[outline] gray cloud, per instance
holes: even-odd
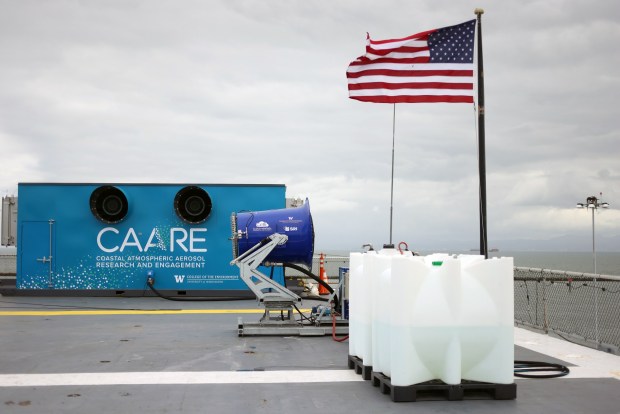
[[[347,250],[369,241],[379,245],[388,238],[392,116],[392,106],[348,100],[345,73],[348,63],[364,52],[366,31],[376,38],[399,37],[472,19],[474,7],[485,7],[483,27],[485,70],[489,238],[509,245],[512,239],[549,240],[548,249],[563,249],[561,235],[588,236],[591,222],[572,206],[599,191],[615,207],[620,199],[619,127],[616,97],[620,91],[619,54],[613,53],[620,38],[618,7],[612,0],[586,4],[568,1],[483,2],[407,1],[348,1],[133,1],[53,2],[0,0],[0,54],[0,93],[1,191],[11,193],[20,181],[239,182],[286,183],[290,196],[309,197],[317,226],[317,246]],[[394,238],[410,241],[418,248],[469,248],[478,245],[478,183],[475,112],[470,105],[397,105]],[[597,232],[609,243],[601,248],[618,251],[612,240],[620,234],[620,214],[614,209],[600,213]]]

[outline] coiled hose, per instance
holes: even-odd
[[[559,364],[533,361],[514,360],[514,376],[522,378],[531,378],[536,379],[555,378],[565,376],[570,373],[569,367]],[[529,372],[554,372],[550,374],[525,374]]]

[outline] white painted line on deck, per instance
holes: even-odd
[[[169,385],[208,384],[267,384],[286,383],[359,382],[364,380],[352,370],[301,370],[299,371],[229,371],[175,372],[123,372],[101,373],[67,373],[45,374],[8,374],[0,375],[0,387],[84,386],[113,385]]]
[[[532,350],[575,365],[576,366],[569,366],[570,372],[567,376],[561,377],[566,379],[577,378],[615,378],[620,380],[620,356],[610,354],[546,335],[515,327],[514,330],[514,340],[516,345]]]

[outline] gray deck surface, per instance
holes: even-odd
[[[19,316],[3,313],[0,317],[0,375],[22,374],[160,372],[347,370],[348,342],[338,343],[330,337],[237,337],[237,317],[242,316],[247,322],[256,322],[261,314],[139,314],[49,315]],[[352,413],[555,413],[620,413],[620,381],[614,378],[584,379],[516,380],[518,396],[514,401],[477,400],[395,403],[367,381],[311,383],[226,384],[81,385],[0,387],[0,413]],[[259,309],[254,300],[221,302],[171,302],[156,298],[111,298],[9,297],[0,297],[0,311],[35,310],[47,311],[92,309],[104,312],[111,309]],[[516,346],[515,359],[561,362],[553,358]],[[304,307],[310,307],[312,302],[304,301]]]

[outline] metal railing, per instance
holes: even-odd
[[[339,273],[339,267],[349,267],[349,257],[341,256],[337,256],[325,255],[324,260],[324,264],[327,276],[331,283],[333,279],[337,284]],[[313,258],[312,267],[313,272],[318,275],[320,266],[319,261],[319,256],[315,255]]]
[[[535,328],[558,336],[567,340],[620,355],[620,276],[602,275],[532,268],[516,267],[514,273],[515,324]]]

